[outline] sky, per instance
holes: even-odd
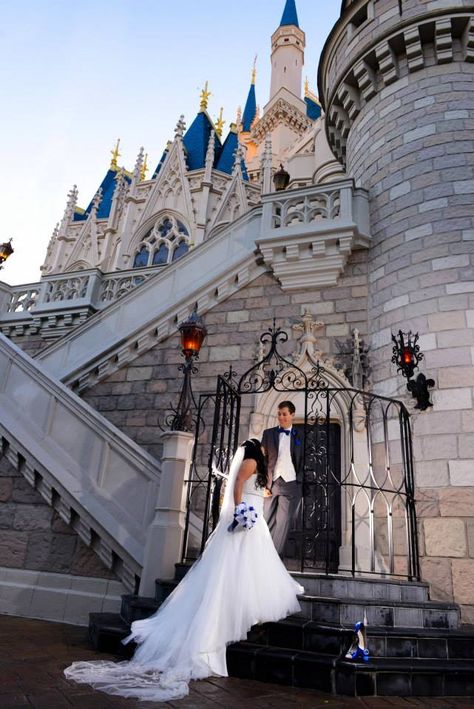
[[[257,101],[262,109],[268,99],[270,80],[270,36],[279,24],[286,0],[173,0],[14,0],[0,0],[0,161],[1,242],[13,238],[14,253],[4,266],[1,280],[12,285],[37,282],[52,230],[63,214],[69,189],[76,183],[79,191],[78,205],[86,208],[110,165],[111,152],[118,137],[121,141],[119,164],[132,170],[139,150],[144,145],[152,173],[182,113],[189,126],[199,109],[199,94],[207,80],[211,94],[208,111],[214,120],[224,107],[224,135],[247,96],[253,62],[257,54]],[[330,31],[339,16],[340,0],[297,0],[299,24],[306,34],[305,74],[315,94],[319,54]]]

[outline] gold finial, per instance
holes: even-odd
[[[140,171],[140,181],[145,181],[148,168],[147,160],[148,158],[148,154],[145,154],[143,163],[142,167]]]
[[[223,120],[223,107],[221,107],[218,119],[217,120],[215,126],[216,133],[220,139],[222,136],[223,128],[226,121]]]
[[[256,69],[257,59],[258,55],[256,54],[254,58],[254,60],[251,78],[251,84],[254,85],[255,85],[256,81]]]
[[[200,100],[201,98],[200,105],[200,110],[203,111],[207,109],[208,107],[208,100],[211,94],[211,93],[208,89],[208,81],[206,81],[204,89],[201,91]]]
[[[110,165],[110,169],[115,170],[119,169],[118,168],[118,164],[117,160],[121,155],[119,152],[120,138],[118,138],[115,147],[111,152],[112,157]]]
[[[309,85],[308,77],[307,76],[305,80],[304,89],[305,97],[308,97],[310,92]]]

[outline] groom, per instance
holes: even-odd
[[[273,428],[267,429],[263,432],[262,441],[268,465],[268,481],[264,503],[264,516],[267,523],[275,546],[282,558],[292,519],[301,496],[301,488],[303,461],[303,443],[293,425],[295,414],[295,405],[290,401],[283,401],[278,406],[277,416],[279,425]]]

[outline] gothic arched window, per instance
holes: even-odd
[[[168,263],[169,249],[167,245],[163,241],[157,250],[155,250],[153,257],[153,265],[165,264]]]
[[[136,268],[143,267],[148,265],[149,257],[149,251],[145,244],[143,245],[135,256],[134,261],[133,267]]]
[[[187,243],[185,241],[181,241],[176,247],[173,252],[172,260],[175,261],[188,252],[189,248]]]
[[[165,265],[175,261],[188,252],[191,244],[191,238],[188,230],[184,224],[171,215],[162,215],[142,239],[141,243],[138,245],[134,259],[134,268],[148,266]]]

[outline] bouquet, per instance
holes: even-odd
[[[245,502],[240,502],[235,508],[233,521],[229,526],[227,531],[232,532],[238,527],[249,530],[254,526],[258,518],[258,514],[253,506],[249,505]]]

